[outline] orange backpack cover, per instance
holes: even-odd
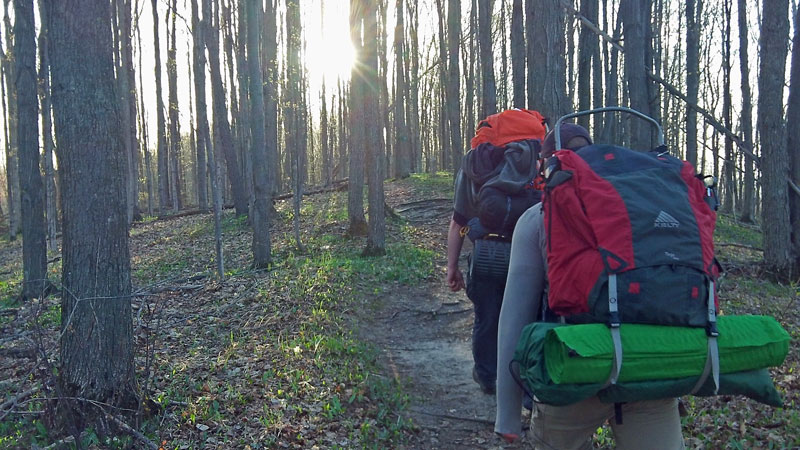
[[[479,144],[488,143],[498,147],[502,147],[511,142],[532,139],[543,140],[546,133],[546,120],[538,111],[522,109],[510,109],[491,115],[479,122],[475,135],[471,141],[471,148],[476,148]]]

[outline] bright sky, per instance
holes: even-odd
[[[304,0],[302,4],[302,23],[306,45],[305,52],[310,88],[310,100],[316,104],[323,79],[326,80],[328,96],[332,94],[336,86],[337,78],[349,79],[354,53],[349,34],[349,3],[345,0]],[[182,133],[189,131],[190,115],[189,107],[190,91],[194,85],[190,82],[189,73],[191,38],[190,32],[191,6],[187,0],[179,0],[178,8],[182,18],[178,17],[177,54],[177,67],[179,92],[178,98]],[[150,2],[144,1],[143,6],[140,27],[142,34],[143,92],[148,122],[148,136],[154,136],[156,129],[155,118],[156,92],[154,75],[155,65],[153,38],[152,9]],[[168,89],[166,67],[166,55],[168,47],[165,22],[167,10],[167,2],[162,0],[159,4],[159,25],[162,66],[162,87],[165,104],[167,100]],[[285,27],[285,9],[278,10],[278,24],[279,30]],[[207,96],[210,120],[211,102],[210,77],[207,73]],[[230,94],[229,87],[226,83],[226,91]],[[227,83],[229,76],[224,74]]]

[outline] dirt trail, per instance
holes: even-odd
[[[460,449],[523,448],[523,444],[511,445],[503,443],[493,432],[495,413],[495,397],[484,394],[472,378],[471,330],[473,321],[472,304],[463,291],[451,292],[444,282],[445,265],[446,233],[450,215],[435,214],[437,216],[417,223],[425,228],[435,252],[436,278],[411,289],[395,291],[381,299],[382,304],[373,317],[362,324],[364,337],[382,349],[383,358],[388,374],[405,383],[405,388],[412,396],[409,414],[419,429],[407,447],[423,449]],[[470,244],[466,241],[464,254],[469,250]],[[464,271],[465,262],[463,257],[460,265]]]

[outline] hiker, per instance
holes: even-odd
[[[497,370],[497,411],[494,431],[507,441],[512,442],[521,435],[521,411],[523,392],[510,373],[509,366],[523,327],[538,319],[546,277],[546,242],[542,207],[540,202],[526,211],[519,219],[513,235],[509,271],[499,320]],[[532,439],[535,448],[567,450],[592,448],[592,434],[609,419],[613,430],[617,447],[623,449],[684,449],[677,399],[673,398],[623,404],[624,421],[622,425],[615,423],[615,404],[602,402],[595,396],[578,403],[566,406],[554,406],[534,402],[532,413]],[[561,124],[561,146],[574,151],[593,143],[585,129],[572,124]],[[542,152],[552,154],[554,150],[554,137],[552,131],[545,139]]]
[[[461,168],[455,178],[454,211],[449,225],[447,253],[447,284],[453,292],[463,289],[474,305],[474,320],[472,336],[472,349],[474,364],[471,376],[485,394],[494,395],[496,388],[497,324],[504,291],[511,233],[518,217],[541,198],[541,193],[534,188],[531,182],[536,175],[540,144],[546,132],[545,119],[536,111],[511,109],[488,117],[479,124],[476,135],[471,141],[471,149],[464,157]],[[469,237],[473,244],[473,252],[469,260],[471,276],[466,279],[459,268],[459,258],[465,237]],[[479,255],[492,255],[486,259]]]

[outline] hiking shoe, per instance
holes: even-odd
[[[488,395],[495,395],[495,388],[494,384],[489,384],[482,381],[478,374],[476,369],[474,367],[472,373],[473,379],[479,386],[482,392]]]

